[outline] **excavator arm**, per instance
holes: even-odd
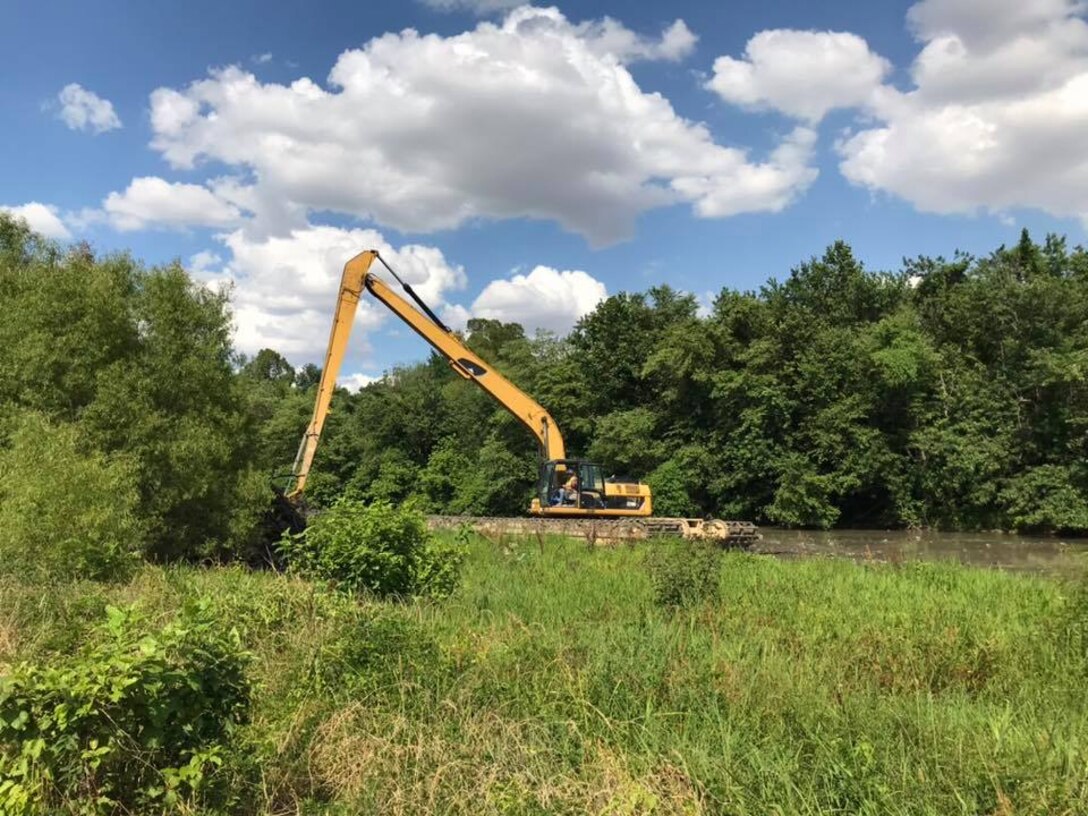
[[[326,418],[360,298],[365,290],[386,306],[450,362],[451,366],[460,376],[475,383],[524,424],[536,436],[546,460],[565,460],[565,447],[559,428],[544,408],[471,351],[385,263],[376,250],[367,250],[349,260],[343,270],[337,304],[312,418],[301,441],[292,472],[295,482],[289,498],[303,493]],[[381,262],[397,279],[420,308],[415,308],[369,270],[376,259]]]

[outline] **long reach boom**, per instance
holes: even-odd
[[[384,261],[376,250],[367,250],[350,259],[343,269],[338,300],[312,418],[302,439],[292,472],[296,481],[288,496],[297,496],[304,490],[318,444],[330,407],[330,403],[344,356],[358,304],[364,289],[385,305],[447,359],[454,371],[486,391],[530,430],[539,442],[545,460],[562,460],[567,457],[560,429],[545,409],[470,350]],[[396,293],[370,270],[375,260],[383,264],[419,306],[422,312]]]

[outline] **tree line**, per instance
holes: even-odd
[[[1051,234],[1039,245],[1025,231],[1018,244],[987,255],[908,259],[896,273],[867,271],[842,241],[753,292],[723,289],[705,314],[694,297],[665,286],[607,297],[566,336],[529,335],[517,324],[478,319],[468,322],[467,343],[554,414],[573,453],[599,461],[613,474],[643,478],[652,485],[659,514],[708,515],[803,527],[859,526],[1088,531],[1088,253]],[[229,296],[200,287],[178,263],[148,269],[127,254],[97,256],[87,245],[61,246],[36,236],[22,222],[0,215],[0,289],[6,314],[0,330],[0,529],[92,530],[106,514],[88,508],[108,494],[124,524],[110,534],[159,559],[244,553],[261,539],[270,483],[288,470],[311,410],[319,368],[295,368],[271,348],[245,359],[232,348]],[[538,461],[534,440],[515,419],[433,355],[417,364],[398,368],[356,393],[338,390],[308,491],[311,503],[328,505],[336,496],[415,503],[431,513],[523,514],[533,489]],[[50,522],[52,485],[66,485]],[[19,514],[38,513],[38,523],[15,523]]]

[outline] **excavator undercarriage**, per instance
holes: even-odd
[[[507,536],[557,536],[584,539],[590,544],[612,544],[644,540],[659,537],[678,537],[686,539],[715,541],[727,549],[748,549],[760,538],[756,525],[750,522],[675,517],[619,518],[558,518],[536,517],[520,518],[452,516],[428,516],[427,522],[430,529],[439,530],[458,529],[467,526],[486,537]]]

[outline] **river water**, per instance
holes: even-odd
[[[753,547],[754,551],[786,557],[827,556],[890,562],[913,560],[953,560],[964,564],[1002,569],[1067,575],[1088,571],[1088,539],[1022,536],[997,533],[952,533],[909,531],[856,530],[809,531],[760,528],[762,539]]]

